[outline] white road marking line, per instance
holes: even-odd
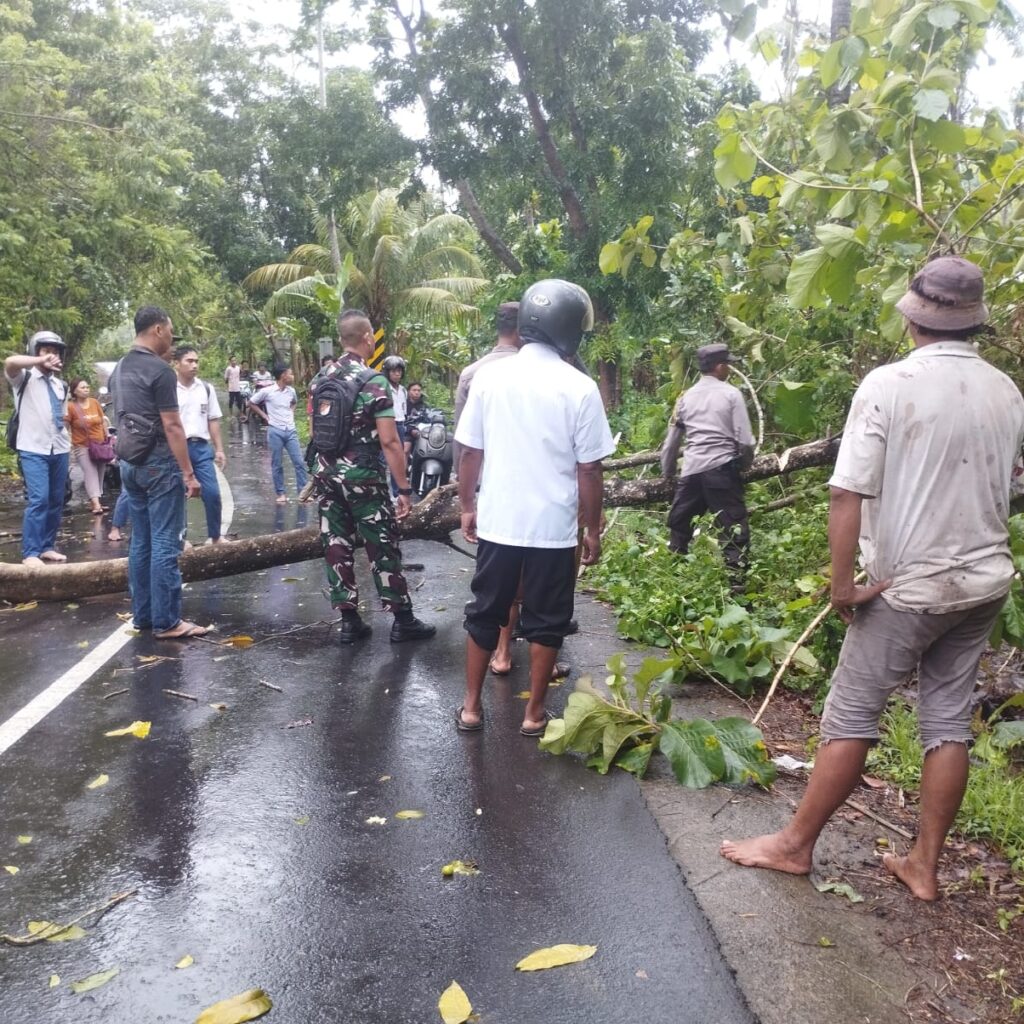
[[[90,678],[132,638],[134,632],[131,623],[124,623],[92,650],[80,661],[0,726],[0,756],[4,753]]]
[[[219,467],[214,466],[221,493],[222,499],[221,536],[226,538],[232,523],[235,506],[232,491],[228,480]]]

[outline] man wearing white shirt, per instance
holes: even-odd
[[[215,466],[223,469],[226,461],[220,429],[221,410],[215,390],[197,377],[199,356],[195,347],[182,344],[174,353],[179,411],[187,440],[193,471],[200,484],[210,543],[221,542],[222,502]]]
[[[830,487],[831,602],[848,629],[822,714],[821,739],[808,787],[794,817],[780,832],[721,845],[722,856],[742,865],[799,874],[810,873],[814,848],[824,825],[860,782],[868,750],[878,740],[879,722],[888,698],[916,672],[918,717],[923,753],[919,829],[908,856],[885,855],[882,862],[918,899],[937,900],[939,857],[962,800],[968,779],[972,707],[978,664],[1015,574],[1006,524],[1024,436],[1024,400],[1013,381],[982,359],[970,340],[987,321],[982,273],[963,257],[941,257],[923,266],[896,307],[904,316],[915,348],[906,359],[869,372],[853,397]],[[855,557],[858,542],[868,577],[867,586],[855,584]]]
[[[570,282],[546,279],[530,287],[523,296],[519,314],[520,355],[482,367],[476,375],[455,436],[463,451],[458,473],[463,536],[479,546],[470,602],[466,608],[466,694],[455,716],[459,731],[479,731],[483,726],[482,689],[487,666],[522,579],[521,629],[530,646],[530,695],[519,732],[527,736],[542,736],[550,716],[544,705],[553,666],[572,617],[578,513],[584,527],[584,564],[594,564],[600,557],[600,523],[603,476],[601,461],[615,449],[596,384],[561,359],[575,354],[586,332],[593,326],[593,311],[587,292]]]
[[[283,452],[287,451],[294,468],[296,479],[296,491],[300,493],[306,485],[308,478],[301,454],[295,425],[294,410],[297,403],[297,395],[293,386],[294,377],[290,367],[284,367],[279,370],[275,385],[258,390],[250,400],[251,407],[268,425],[268,444],[270,448],[273,483],[279,505],[286,502],[283,462]]]
[[[224,372],[224,379],[227,389],[229,400],[229,412],[237,407],[240,417],[244,411],[244,402],[241,392],[241,368],[237,362],[236,357],[230,356],[229,363]]]

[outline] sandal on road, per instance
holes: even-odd
[[[481,710],[479,722],[473,723],[466,722],[463,717],[464,706],[459,706],[455,711],[455,718],[457,729],[463,732],[472,732],[481,731],[484,727],[484,716]]]
[[[556,717],[554,713],[545,709],[543,721],[540,726],[532,727],[528,727],[524,725],[519,730],[521,735],[529,737],[542,737],[546,730],[548,723]]]
[[[508,668],[504,669],[498,669],[495,664],[495,660],[491,659],[488,666],[491,673],[496,676],[506,676],[510,674],[513,666],[510,664]]]
[[[210,631],[208,627],[204,627],[182,619],[178,624],[170,629],[153,633],[154,638],[161,640],[181,640],[204,636]]]

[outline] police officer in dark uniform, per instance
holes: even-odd
[[[354,402],[348,448],[334,461],[318,454],[313,469],[320,510],[320,530],[332,606],[342,612],[340,643],[351,644],[369,635],[372,629],[358,614],[358,592],[354,569],[354,554],[358,536],[365,545],[378,594],[384,607],[395,615],[390,637],[392,643],[431,638],[437,629],[415,618],[402,568],[396,519],[404,518],[412,508],[403,448],[396,429],[391,389],[383,374],[376,374],[364,384]],[[340,337],[344,355],[324,374],[346,380],[363,372],[374,348],[373,329],[365,313],[360,310],[346,310],[340,319]],[[398,485],[397,507],[393,507],[380,457],[382,453]]]
[[[723,555],[736,591],[742,589],[749,544],[749,526],[740,473],[753,459],[754,443],[748,414],[740,391],[726,382],[730,364],[736,361],[725,344],[710,344],[696,350],[701,379],[679,397],[661,455],[662,474],[666,479],[674,475],[679,448],[684,436],[686,440],[682,468],[668,520],[671,550],[686,554],[693,533],[692,520],[706,511],[713,512],[722,538]]]

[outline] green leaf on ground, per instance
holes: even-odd
[[[673,721],[666,724],[660,736],[660,749],[668,759],[678,781],[689,788],[702,788],[720,779],[725,771],[725,760],[721,746],[709,722],[700,719],[686,722]]]
[[[847,883],[829,881],[818,883],[814,886],[820,893],[832,893],[845,897],[852,903],[857,903],[864,902],[864,897],[855,890]]]
[[[441,872],[444,877],[452,877],[456,875],[461,875],[472,876],[480,873],[479,869],[473,861],[453,860],[442,867]]]

